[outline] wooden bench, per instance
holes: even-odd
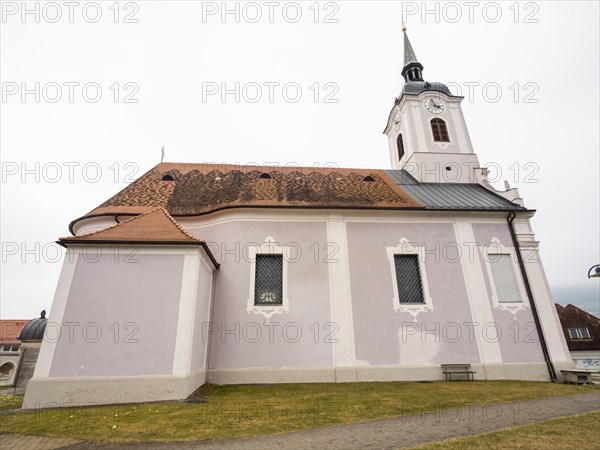
[[[445,375],[447,381],[452,381],[452,375],[466,375],[467,381],[474,380],[474,375],[476,372],[471,370],[471,364],[442,364],[441,366],[442,370]]]
[[[562,369],[561,372],[563,376],[563,382],[573,384],[592,384],[591,374],[592,375],[591,371],[586,370],[570,369]]]

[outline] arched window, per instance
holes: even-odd
[[[13,371],[14,371],[15,367],[14,363],[10,361],[3,363],[0,367],[0,379],[10,379],[11,376]]]
[[[442,119],[436,118],[431,120],[431,125],[434,141],[439,142],[449,142],[449,137],[447,127],[445,122]]]
[[[405,153],[404,149],[403,140],[402,134],[399,134],[397,138],[398,158],[400,160],[401,160]]]

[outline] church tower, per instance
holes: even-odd
[[[462,97],[452,95],[448,87],[442,83],[425,81],[423,77],[423,66],[418,60],[403,26],[404,40],[404,66],[402,72],[405,81],[402,90],[391,111],[384,133],[388,136],[391,165],[393,169],[404,169],[420,182],[471,183],[481,182],[482,170],[473,149],[461,107]]]

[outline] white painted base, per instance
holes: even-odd
[[[222,385],[231,384],[284,383],[323,382],[370,382],[393,381],[441,381],[446,379],[440,366],[434,365],[420,366],[422,365],[406,366],[362,366],[358,367],[301,369],[272,369],[264,368],[242,369],[209,369],[207,377],[207,383]],[[550,379],[545,363],[509,363],[487,364],[472,364],[471,368],[476,372],[474,380],[512,380],[549,381]]]
[[[439,365],[417,366],[395,366],[366,366],[333,368],[279,369],[260,368],[242,369],[213,369],[188,376],[150,376],[126,377],[32,378],[29,383],[23,405],[23,409],[31,409],[85,405],[129,403],[185,399],[199,387],[205,383],[221,385],[246,384],[365,382],[404,381],[443,381],[445,377]],[[545,362],[537,363],[510,363],[488,364],[471,364],[475,380],[517,380],[550,381]],[[556,372],[560,375],[560,370],[574,367],[574,363],[555,363]]]
[[[33,409],[103,404],[133,403],[185,399],[199,387],[206,382],[206,372],[202,371],[188,376],[137,376],[115,377],[73,377],[51,378],[33,378],[29,381],[23,403],[23,409]]]

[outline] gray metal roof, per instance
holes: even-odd
[[[415,63],[418,62],[417,58],[410,42],[406,33],[405,31],[404,33],[404,66],[406,66],[411,63]]]
[[[508,211],[525,210],[527,209],[511,202],[481,185],[476,183],[420,183],[405,170],[388,170],[386,171],[403,190],[428,209],[473,210]]]
[[[441,92],[451,97],[455,97],[450,90],[445,84],[438,82],[414,81],[408,81],[403,84],[402,91],[400,95],[401,96],[405,94],[416,95],[426,91],[434,91]]]
[[[47,320],[45,317],[41,317],[32,320],[27,323],[21,332],[18,339],[22,341],[42,341],[44,336],[45,329],[47,324]]]

